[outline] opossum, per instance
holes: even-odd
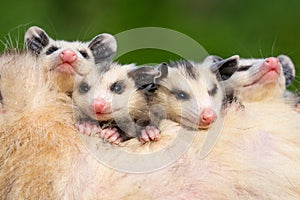
[[[63,92],[72,93],[75,74],[84,75],[88,73],[95,64],[103,62],[110,62],[115,54],[116,53],[117,45],[115,38],[111,35],[106,33],[100,34],[96,36],[89,42],[82,42],[76,41],[72,42],[61,40],[54,40],[48,36],[44,30],[36,26],[31,26],[25,34],[25,41],[27,49],[37,56],[47,64],[45,70],[45,71],[50,73],[51,78],[54,82],[55,86],[57,86],[58,90]]]
[[[219,69],[220,75],[219,77],[218,77],[220,81],[229,79],[235,71],[247,71],[250,67],[251,69],[251,65],[254,65],[263,59],[249,59],[241,58],[237,61],[241,63],[239,65],[235,65],[227,66],[229,65],[224,66]],[[294,64],[290,58],[286,55],[280,55],[277,57],[280,63],[283,70],[283,74],[285,79],[285,85],[286,87],[290,86],[293,82],[295,78],[296,73]],[[224,60],[220,57],[215,55],[208,55],[203,61],[208,62],[215,63]]]
[[[73,125],[72,103],[67,95],[53,90],[49,91],[49,85],[39,81],[45,79],[36,75],[41,73],[35,69],[40,66],[27,57],[19,60],[23,65],[10,73],[15,76],[14,81],[18,84],[12,84],[11,91],[21,91],[20,99],[14,103],[18,106],[10,106],[13,114],[9,115],[0,126],[0,196],[4,199],[165,199],[296,199],[300,198],[300,143],[299,125],[300,115],[292,111],[288,105],[276,101],[260,102],[245,102],[247,108],[244,113],[227,112],[222,132],[218,142],[207,157],[200,159],[198,155],[204,139],[209,136],[208,130],[194,131],[195,135],[188,150],[179,155],[176,161],[166,166],[162,166],[151,172],[137,174],[119,171],[113,168],[109,164],[98,161],[89,150],[89,143],[83,143],[81,139],[84,138],[89,141],[95,141],[94,138],[78,134]],[[164,147],[165,135],[176,139],[178,132],[178,123],[172,123],[161,129],[161,139],[154,143],[149,144],[150,151],[136,139],[132,139],[124,142],[125,150],[133,151],[138,155],[149,153],[149,160],[154,161],[151,152],[155,153]],[[108,144],[107,150],[97,152],[99,157],[116,148]],[[161,155],[161,160],[165,160],[174,153],[167,148],[166,154]],[[119,153],[109,155],[112,161],[123,156]],[[128,161],[128,157],[123,157],[124,162],[133,165],[138,164]],[[182,135],[188,135],[192,131],[185,130]],[[98,142],[95,148],[103,144]],[[187,141],[181,140],[179,145]]]
[[[231,105],[232,102],[237,103],[238,108],[244,108],[243,101],[259,101],[271,99],[284,100],[288,104],[292,106],[296,111],[300,111],[299,107],[300,98],[298,94],[287,90],[287,87],[291,85],[295,77],[295,67],[292,61],[288,56],[284,55],[280,55],[276,58],[272,57],[264,59],[240,59],[238,66],[226,66],[219,70],[220,74],[219,79],[224,84],[227,91],[227,105]],[[272,79],[261,79],[261,81],[257,81],[262,75],[268,67],[267,60],[272,60],[275,66],[277,75]],[[221,60],[221,58],[217,56],[210,56],[206,59],[217,61],[215,60]],[[251,86],[251,82],[255,83]],[[231,72],[236,71],[234,74]]]
[[[233,65],[237,64],[238,56],[233,56],[227,59],[219,61],[214,61],[207,59],[202,63],[197,63],[190,61],[183,61],[171,62],[169,65],[165,63],[158,68],[161,74],[154,79],[157,89],[154,93],[151,104],[153,109],[154,115],[161,116],[163,111],[167,118],[179,123],[185,127],[195,129],[208,128],[217,118],[220,114],[224,99],[223,89],[217,80],[217,75],[218,69],[223,67],[226,65]]]
[[[120,142],[133,137],[138,137],[141,141],[146,142],[157,139],[159,132],[154,126],[150,124],[148,103],[144,88],[153,83],[153,79],[157,72],[153,67],[138,67],[133,64],[127,65],[121,65],[117,63],[110,63],[108,64],[97,65],[97,69],[83,77],[79,77],[74,85],[74,90],[72,97],[77,111],[75,115],[78,122],[77,126],[80,132],[90,135],[96,133],[100,133],[100,136],[112,143],[118,144]],[[100,120],[100,128],[98,125]]]
[[[277,57],[271,57],[264,59],[240,59],[238,65],[232,68],[224,68],[220,70],[221,84],[223,84],[225,88],[227,96],[232,96],[236,97],[243,102],[248,101],[259,101],[266,100],[274,98],[283,98],[286,87],[290,85],[295,75],[294,65],[288,56],[284,55],[281,55]],[[229,70],[232,75],[228,76],[226,71]],[[232,74],[232,70],[236,71]]]
[[[285,79],[283,71],[282,66],[279,61],[279,57],[283,62],[290,58],[286,56],[282,55],[277,58],[272,57],[264,59],[240,59],[238,65],[233,67],[229,67],[219,70],[220,75],[219,78],[220,83],[224,86],[226,91],[226,95],[230,97],[236,97],[243,102],[244,101],[260,101],[264,99],[282,97],[286,87],[285,84]],[[285,78],[290,81],[289,77]],[[219,59],[216,56],[215,59]],[[233,74],[232,71],[236,71]],[[230,72],[228,76],[228,71]]]

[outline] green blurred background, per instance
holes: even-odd
[[[264,0],[253,0],[249,1],[243,0],[211,0],[207,1],[201,0],[153,0],[149,1],[143,0],[99,0],[84,1],[68,0],[36,1],[31,0],[25,1],[10,0],[2,3],[0,15],[1,22],[0,33],[2,43],[13,43],[13,47],[22,47],[24,33],[29,26],[36,25],[42,27],[53,39],[76,40],[88,41],[97,34],[104,32],[115,34],[134,28],[143,27],[162,27],[178,31],[189,36],[201,44],[208,53],[226,57],[237,53],[242,57],[263,57],[276,56],[280,54],[285,54],[291,57],[296,66],[300,65],[300,0]],[[166,51],[150,49],[143,49],[128,53],[117,59],[122,63],[134,62],[138,64],[153,63],[178,59],[177,55]],[[290,88],[294,90],[300,88],[299,77]],[[1,43],[0,50],[4,51],[5,45]],[[300,76],[300,66],[297,72]]]

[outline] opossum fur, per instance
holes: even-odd
[[[176,199],[300,199],[300,144],[299,125],[300,115],[292,111],[289,106],[280,101],[246,103],[247,110],[238,113],[234,110],[229,110],[226,115],[223,130],[217,143],[208,156],[202,159],[198,157],[201,146],[208,132],[204,130],[192,132],[186,130],[183,134],[193,133],[195,136],[188,151],[184,152],[175,162],[165,167],[152,172],[136,174],[117,171],[104,165],[93,157],[87,150],[74,129],[70,104],[61,102],[64,94],[49,93],[48,89],[38,90],[32,88],[28,93],[42,100],[33,107],[28,105],[30,109],[12,116],[12,122],[1,125],[1,136],[0,186],[1,196],[5,199],[27,198],[36,199]],[[148,150],[134,138],[124,143],[124,148],[136,152],[144,153],[149,150],[154,152],[166,146],[166,142],[177,136],[179,128],[178,124],[172,122],[162,127],[162,139],[155,143],[150,144]],[[94,142],[95,138],[82,136],[87,140]],[[107,146],[108,149],[117,148],[113,146]],[[168,136],[167,141],[163,140],[165,135]],[[29,84],[25,79],[23,84]],[[45,87],[40,84],[39,89]],[[101,141],[98,145],[104,145]],[[85,146],[91,149],[95,147]],[[100,151],[99,156],[104,153]]]
[[[54,40],[48,36],[44,30],[36,26],[32,26],[25,32],[25,41],[27,49],[35,55],[46,64],[44,70],[51,75],[56,84],[55,85],[59,91],[64,92],[71,93],[73,88],[75,74],[83,76],[91,71],[95,64],[105,62],[111,62],[112,59],[116,52],[117,46],[115,38],[111,35],[106,33],[100,34],[94,37],[91,41],[87,42],[76,41]],[[71,62],[64,62],[61,58],[65,51],[73,52],[74,54],[75,60]]]
[[[154,112],[159,114],[157,115],[163,115],[167,118],[179,123],[188,128],[197,129],[200,127],[199,119],[200,115],[204,108],[212,109],[220,117],[222,107],[225,97],[222,85],[220,85],[217,79],[217,73],[219,68],[230,63],[239,57],[234,56],[225,60],[215,62],[208,59],[201,63],[196,63],[192,61],[183,61],[171,62],[169,65],[165,63],[158,67],[161,73],[154,79],[157,89],[154,93],[150,106],[155,107]],[[159,110],[156,112],[155,109]]]
[[[123,134],[124,138],[136,137],[139,133],[142,127],[148,125],[150,121],[149,116],[149,107],[145,93],[141,87],[150,84],[153,80],[154,75],[147,74],[147,71],[155,73],[155,70],[151,67],[138,67],[133,64],[127,65],[121,65],[117,63],[110,63],[108,64],[103,64],[99,65],[92,71],[85,76],[79,77],[75,80],[74,89],[72,96],[76,110],[75,116],[78,121],[100,121],[100,122],[104,128],[110,125],[118,127]],[[105,99],[106,102],[111,105],[111,113],[99,117],[95,113],[93,106],[93,101],[96,99]],[[121,87],[121,92],[117,93],[112,90],[113,86],[117,84]]]
[[[243,102],[248,101],[259,101],[279,98],[283,98],[287,87],[292,81],[294,77],[294,66],[292,62],[288,56],[284,55],[277,56],[280,66],[278,79],[276,81],[259,83],[259,80],[264,77],[265,71],[261,68],[266,59],[248,59],[242,58],[237,60],[238,64],[239,65],[231,67],[221,69],[220,72],[222,79],[221,83],[225,86],[226,93],[229,96],[234,96]],[[230,73],[233,69],[237,71],[229,76],[226,74],[229,69]]]

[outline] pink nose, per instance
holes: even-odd
[[[60,57],[63,62],[71,63],[77,60],[77,56],[75,52],[71,50],[64,50],[60,53]]]
[[[263,64],[263,66],[269,69],[270,70],[274,70],[278,71],[280,67],[280,64],[278,58],[272,57],[268,57],[270,58],[266,58]]]
[[[102,114],[108,112],[110,109],[109,103],[104,99],[100,98],[101,99],[95,99],[92,104],[94,112],[97,114]]]
[[[204,108],[200,115],[199,126],[202,127],[206,127],[210,125],[212,123],[217,119],[217,115],[216,114],[211,108],[207,107],[208,108]]]

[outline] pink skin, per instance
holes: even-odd
[[[107,129],[103,129],[100,135],[100,137],[106,141],[107,141],[113,144],[119,144],[122,140],[118,131],[116,128],[105,128]]]
[[[117,128],[113,128],[109,127],[102,130],[99,126],[86,122],[84,123],[80,123],[76,124],[76,126],[81,133],[88,135],[98,135],[105,141],[107,141],[113,144],[119,144],[122,140]],[[105,120],[107,116],[111,115],[111,107],[110,105],[105,99],[101,98],[97,98],[92,102],[92,106],[93,111],[96,115],[98,120]],[[157,140],[160,134],[160,131],[155,127],[151,126],[147,126],[146,128],[141,131],[141,134],[140,141],[144,143],[152,141]]]
[[[115,128],[106,128],[102,130],[98,125],[92,124],[85,122],[86,123],[82,123],[76,124],[76,126],[81,133],[88,135],[93,135],[96,131],[96,135],[103,139],[105,141],[107,141],[113,144],[118,144],[120,143],[122,139],[117,129]],[[103,118],[102,115],[104,114],[111,113],[111,111],[109,103],[103,99],[102,98],[98,98],[93,101],[92,106],[94,113],[96,114],[98,119]]]
[[[99,120],[104,119],[106,114],[111,114],[111,108],[110,104],[104,99],[102,98],[98,98],[93,101],[92,105],[94,112]],[[117,129],[115,128],[105,128],[107,129],[103,129],[100,136],[102,139],[106,140],[111,143],[115,144],[119,144],[121,142],[121,138],[119,133]]]
[[[147,126],[146,128],[141,131],[141,135],[140,138],[139,138],[141,142],[146,143],[152,141],[158,140],[160,135],[160,132],[156,127],[152,126]]]
[[[244,86],[245,87],[250,87],[257,84],[264,84],[268,83],[277,82],[279,77],[280,77],[280,63],[278,59],[279,58],[272,57],[268,57],[270,58],[266,58],[262,65],[260,69],[262,75],[256,80],[252,83]]]
[[[80,133],[90,136],[100,136],[102,131],[102,130],[99,125],[88,123],[90,122],[86,122],[80,123],[79,122],[75,124],[75,126],[79,131]]]
[[[104,99],[102,98],[98,98],[93,101],[92,106],[93,110],[97,116],[97,117],[101,118],[101,116],[107,114],[111,114],[111,108],[110,103],[109,103]]]
[[[265,72],[260,79],[259,79],[257,83],[264,83],[276,81],[279,78],[280,74],[280,63],[278,59],[278,58],[273,57],[269,57],[268,59],[267,57],[262,65],[261,70],[263,72]]]
[[[211,124],[217,119],[217,115],[216,114],[211,108],[207,107],[205,108],[204,108],[200,114],[199,123],[199,127],[202,128],[207,128]]]
[[[77,56],[75,52],[71,50],[63,50],[59,55],[61,62],[57,67],[57,71],[58,70],[63,73],[70,74],[75,74],[76,72],[74,68],[74,64],[77,60]]]

